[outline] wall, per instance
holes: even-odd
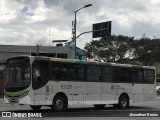
[[[65,53],[68,57],[69,51],[69,47],[63,47],[47,46],[38,46],[38,49],[37,46],[28,46],[12,45],[0,45],[0,62],[5,62],[5,60],[9,58],[14,56],[25,55],[37,55],[37,51],[42,55],[48,54],[49,55],[55,55],[53,56],[48,56],[50,57],[54,57],[63,56]]]

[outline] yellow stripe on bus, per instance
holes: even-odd
[[[50,58],[51,61],[62,62],[77,62],[75,60],[67,59],[55,58]]]

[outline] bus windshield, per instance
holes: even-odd
[[[18,63],[17,60],[18,59],[13,59],[17,61],[15,63],[13,63],[10,61],[7,63],[6,68],[6,73],[5,88],[6,91],[18,91],[22,90],[26,88],[30,85],[30,70],[29,63],[23,62]],[[22,60],[21,58],[20,60]]]

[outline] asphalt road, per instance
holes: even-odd
[[[27,105],[19,106],[21,105],[13,105],[5,104],[3,100],[4,99],[0,99],[0,111],[3,112],[7,111],[8,112],[24,114],[40,113],[42,117],[42,118],[39,117],[38,119],[42,119],[45,118],[46,120],[55,119],[60,119],[70,120],[75,119],[79,120],[80,119],[84,119],[84,118],[88,120],[92,119],[105,119],[110,120],[116,119],[121,120],[137,120],[135,119],[147,120],[154,119],[159,120],[160,118],[160,117],[152,117],[157,115],[160,116],[160,97],[156,97],[158,98],[154,101],[144,102],[132,104],[131,105],[129,109],[121,110],[115,108],[111,105],[107,105],[105,108],[101,109],[97,109],[92,106],[70,106],[68,107],[70,108],[63,112],[54,112],[48,107],[41,107],[43,108],[39,111],[34,111]],[[135,117],[135,115],[139,115],[142,117]],[[0,117],[0,120],[2,119],[3,120],[5,118]],[[22,118],[25,119],[32,119],[30,118]],[[14,118],[8,118],[11,119],[16,119]],[[21,118],[15,118],[18,119],[23,119]],[[132,117],[129,116],[132,115]]]

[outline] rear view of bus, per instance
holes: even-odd
[[[29,57],[15,57],[8,59],[6,63],[6,76],[4,92],[4,98],[5,102],[12,104],[18,103],[21,104],[31,104],[31,101],[29,96],[28,95],[29,91],[29,87],[31,83],[31,75],[30,62]]]

